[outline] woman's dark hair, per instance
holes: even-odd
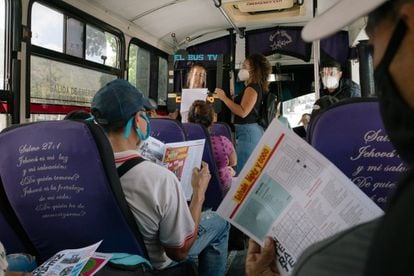
[[[250,74],[251,76],[253,81],[258,83],[266,93],[269,91],[269,86],[268,77],[272,70],[272,68],[269,62],[266,58],[266,57],[261,54],[253,54],[249,56],[245,59],[248,61],[251,68]]]
[[[65,115],[64,120],[83,121],[90,118],[91,116],[92,115],[84,110],[74,110],[70,112]]]
[[[195,100],[189,110],[188,119],[189,122],[202,124],[203,125],[208,129],[211,125],[213,121],[213,111],[212,107],[210,103],[202,100]]]

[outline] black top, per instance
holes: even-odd
[[[258,119],[258,115],[255,111],[256,108],[256,110],[260,110],[262,94],[262,90],[259,84],[255,83],[250,83],[242,93],[236,96],[234,100],[235,103],[240,104],[242,100],[244,93],[248,87],[250,87],[254,89],[258,95],[257,94],[257,99],[255,105],[249,114],[244,118],[238,117],[240,116],[235,115],[234,123],[237,124],[245,124],[256,123]]]

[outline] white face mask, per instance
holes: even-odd
[[[245,81],[249,79],[250,75],[249,76],[249,71],[246,69],[240,69],[238,73],[238,77],[240,81]]]
[[[339,85],[339,81],[337,77],[333,76],[327,76],[322,78],[322,81],[324,85],[327,89],[336,89]]]

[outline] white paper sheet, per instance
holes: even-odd
[[[183,124],[184,123],[188,122],[188,112],[191,106],[195,100],[206,100],[206,98],[208,94],[208,89],[206,88],[200,88],[198,89],[183,89],[182,91],[180,108],[180,112],[182,120]]]
[[[383,214],[382,210],[374,203],[352,182],[328,160],[303,140],[277,120],[273,120],[238,177],[238,182],[228,193],[218,209],[218,213],[257,242],[263,246],[265,237],[269,236],[281,243],[278,252],[284,257],[278,259],[282,275],[289,275],[298,257],[309,245],[347,228],[373,219]]]
[[[194,167],[200,168],[205,144],[205,139],[193,140],[181,142],[164,144],[160,141],[152,137],[150,137],[139,145],[138,151],[142,157],[159,164],[167,168],[175,174],[181,183],[187,200],[190,200],[192,195],[192,188],[191,183],[192,171]]]

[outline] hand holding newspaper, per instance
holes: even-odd
[[[278,265],[282,275],[289,275],[297,259],[304,250],[310,245],[349,227],[368,221],[382,215],[382,210],[371,201],[360,189],[329,161],[293,132],[285,127],[277,120],[273,120],[239,175],[235,184],[227,194],[217,211],[222,216],[262,246],[267,235],[279,242],[278,251]]]
[[[192,195],[192,188],[191,183],[192,171],[194,167],[200,168],[203,154],[204,151],[205,139],[196,140],[165,144],[158,140],[152,137],[150,137],[139,145],[138,151],[141,156],[149,160],[159,164],[167,168],[175,174],[181,183],[187,200],[190,200]]]

